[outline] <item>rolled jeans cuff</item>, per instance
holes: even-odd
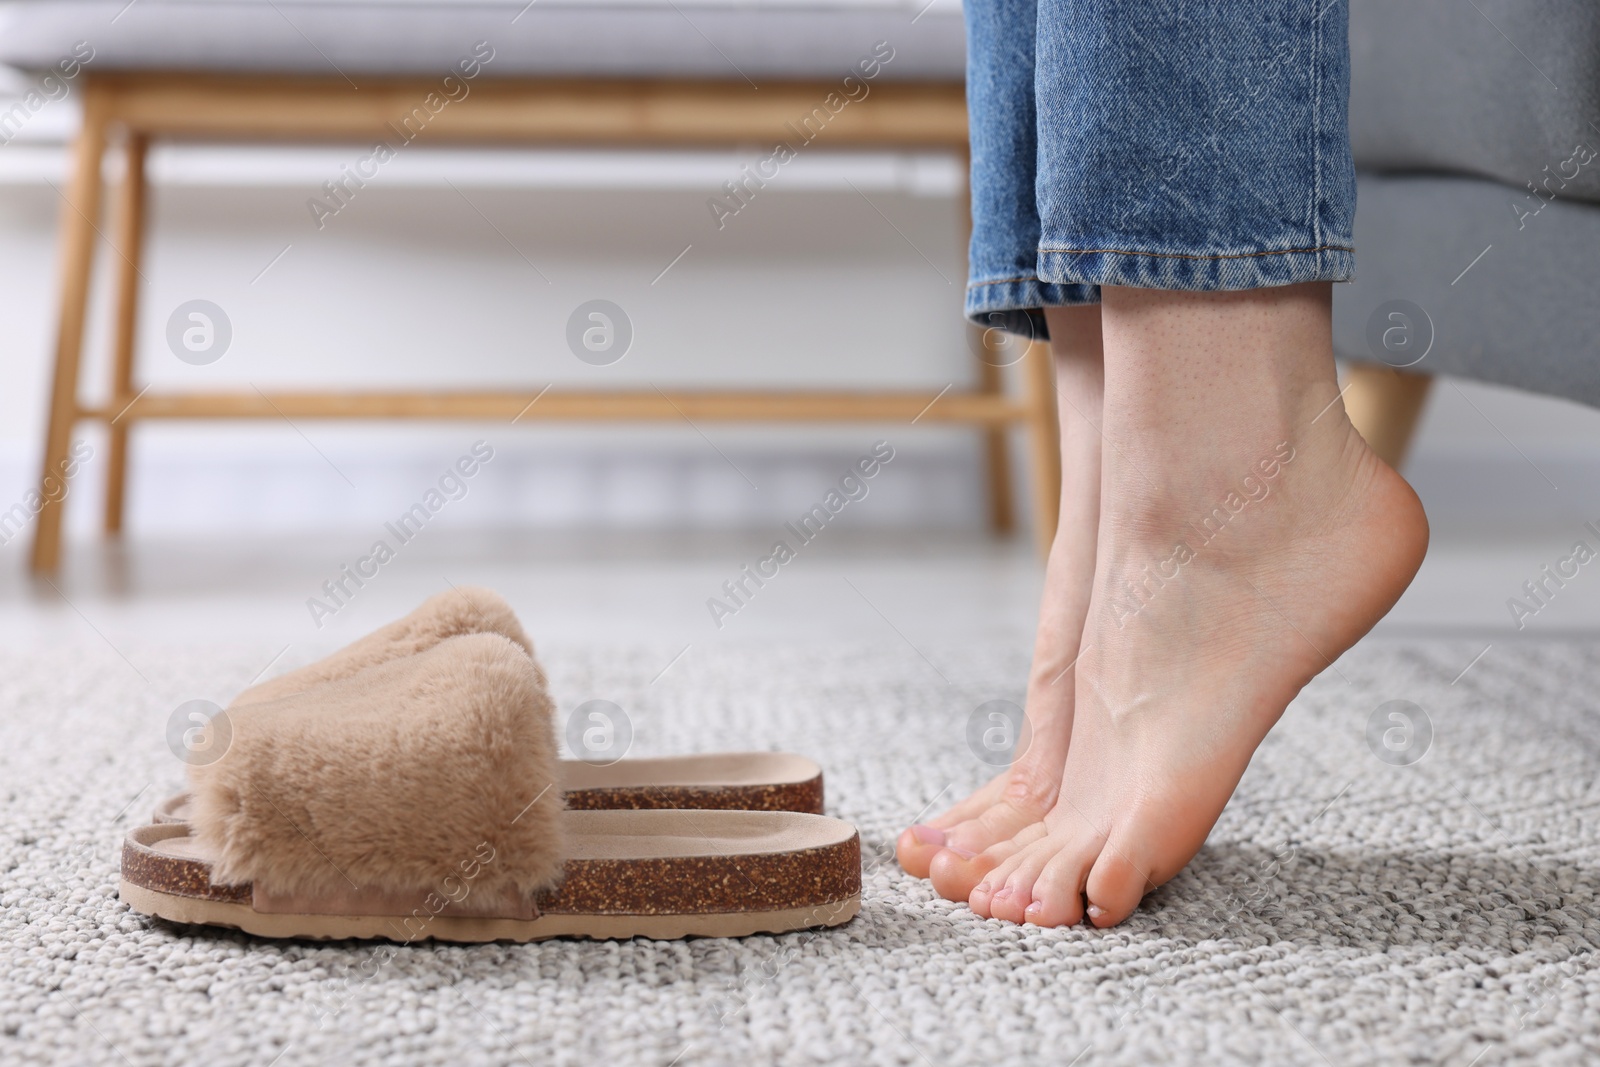
[[[1354,248],[1331,244],[1318,247],[1228,253],[1146,252],[1099,248],[1080,249],[1041,248],[1038,253],[1038,273],[1043,286],[1092,287],[1107,285],[1176,290],[1219,291],[1274,287],[1314,281],[1347,281],[1354,277]]]
[[[1048,339],[1048,332],[1042,312],[1044,307],[1073,306],[1098,303],[1100,299],[1099,287],[1094,285],[1048,283],[1030,277],[1000,279],[986,282],[974,281],[966,289],[965,316],[975,325],[998,329],[1033,340]]]

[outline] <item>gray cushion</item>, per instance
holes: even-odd
[[[1584,0],[1351,0],[1350,29],[1352,58],[1351,133],[1357,167],[1376,170],[1460,172],[1496,178],[1527,194],[1526,183],[1559,173],[1579,142],[1600,149],[1600,3]],[[1566,165],[1567,181],[1553,180],[1548,188],[1562,197],[1600,200],[1600,157],[1583,166]],[[1518,195],[1503,193],[1497,211],[1509,214]],[[1361,269],[1372,259],[1362,254]]]
[[[486,74],[615,75],[702,77],[760,82],[761,78],[842,77],[881,40],[896,50],[881,78],[961,80],[964,70],[964,38],[960,0],[821,0],[601,0],[271,0],[50,0],[8,0],[0,4],[0,64],[42,70],[83,39],[97,51],[91,69],[164,68],[322,73],[430,73],[446,71],[480,39],[496,49]]]
[[[1334,342],[1339,356],[1369,362],[1382,352],[1382,329],[1403,324],[1382,309],[1389,301],[1406,300],[1422,308],[1432,325],[1432,345],[1413,371],[1462,375],[1600,406],[1600,301],[1595,298],[1594,266],[1600,242],[1600,209],[1580,202],[1558,200],[1547,205],[1521,229],[1506,208],[1507,188],[1481,179],[1421,176],[1403,177],[1361,173],[1358,180],[1359,209],[1356,217],[1357,275],[1353,284],[1335,286]],[[1376,314],[1379,318],[1375,348],[1368,332]],[[1391,355],[1382,361],[1393,365],[1404,360]],[[1412,327],[1427,329],[1420,317]]]

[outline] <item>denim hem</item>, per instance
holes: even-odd
[[[1048,340],[1049,335],[1042,308],[1096,304],[1100,301],[1099,287],[1094,285],[1047,283],[1033,277],[1016,277],[984,282],[975,281],[966,286],[965,317],[975,325],[997,329],[1038,341]]]
[[[1230,254],[1194,254],[1097,249],[1041,248],[1038,253],[1038,276],[1056,285],[1105,285],[1191,291],[1221,291],[1273,287],[1316,281],[1350,281],[1354,276],[1355,260],[1353,248],[1341,245],[1325,245],[1320,247]]]

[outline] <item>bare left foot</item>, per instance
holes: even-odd
[[[1004,842],[1043,817],[1058,798],[1072,724],[1075,662],[1091,594],[1099,512],[1103,371],[1099,306],[1047,309],[1058,391],[1062,479],[1060,522],[1049,555],[1025,708],[1029,729],[1027,746],[1008,769],[943,814],[903,831],[897,843],[897,857],[908,874],[932,878],[936,889],[947,897],[964,898],[987,868],[974,868],[973,860],[997,842]]]

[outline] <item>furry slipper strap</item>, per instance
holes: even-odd
[[[320,660],[248,688],[236,696],[229,708],[230,713],[243,707],[281,699],[321,683],[346,678],[366,668],[420,653],[451,637],[474,633],[499,633],[531,655],[534,647],[509,604],[491,589],[465,585],[434,595],[406,616],[388,624]]]
[[[213,861],[211,877],[216,886],[251,884],[261,910],[348,909],[379,897],[436,894],[452,901],[451,886],[471,882],[472,905],[456,900],[451,910],[486,908],[492,914],[526,913],[534,893],[558,881],[563,866],[562,799],[550,701],[542,676],[523,647],[499,634],[481,633],[446,638],[427,650],[260,704],[226,720],[232,736],[221,759],[191,767],[194,838]],[[219,731],[218,716],[206,729]]]

